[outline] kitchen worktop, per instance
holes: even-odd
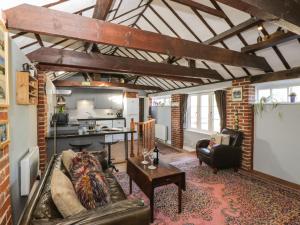
[[[77,138],[84,137],[101,136],[108,135],[132,133],[136,133],[136,131],[133,131],[129,128],[110,128],[112,129],[102,130],[98,132],[96,131],[91,131],[81,135],[77,133],[79,132],[78,131],[70,134],[59,134],[57,135],[57,139],[68,138],[72,138],[76,137]],[[49,135],[45,138],[49,139],[53,139],[54,137],[54,135]]]
[[[92,117],[90,118],[84,118],[78,119],[76,120],[81,121],[96,120],[125,120],[125,118],[123,117]]]

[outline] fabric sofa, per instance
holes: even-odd
[[[208,148],[210,140],[206,139],[203,139],[197,142],[196,149],[196,154],[199,159],[200,165],[204,162],[208,165],[212,167],[215,174],[220,169],[233,168],[237,171],[240,166],[242,149],[241,149],[243,138],[243,133],[235,130],[224,128],[221,133],[229,135],[230,137],[229,145],[218,145],[214,146],[210,149]]]
[[[112,173],[108,170],[104,152],[94,152],[93,154],[99,159],[109,186],[112,203],[106,206],[83,212],[67,218],[63,218],[57,209],[52,199],[50,187],[51,175],[54,168],[58,168],[66,174],[67,174],[66,169],[65,169],[61,160],[61,155],[57,155],[52,158],[39,186],[33,195],[25,210],[20,222],[21,225],[51,225],[58,224],[63,225],[80,224],[85,225],[89,224],[98,225],[115,225],[119,224],[126,225],[141,225],[150,224],[150,207],[145,205],[143,201],[139,199],[135,199],[131,200],[127,199],[125,194],[118,182]]]

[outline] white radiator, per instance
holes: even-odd
[[[28,152],[20,162],[21,183],[21,196],[25,196],[29,195],[31,189],[39,173],[39,148],[37,147],[31,147]]]
[[[168,127],[164,125],[160,124],[155,124],[155,138],[165,141],[169,140],[168,139]]]

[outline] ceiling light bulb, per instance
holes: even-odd
[[[257,29],[260,31],[264,30],[263,29],[263,26],[261,24],[260,27],[259,25]]]

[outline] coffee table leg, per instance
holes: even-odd
[[[130,176],[129,181],[129,193],[132,194],[132,178]]]
[[[178,213],[181,213],[182,197],[182,192],[181,185],[179,182],[178,187]]]
[[[152,187],[150,195],[150,201],[151,215],[151,223],[153,223],[154,219],[154,190]]]

